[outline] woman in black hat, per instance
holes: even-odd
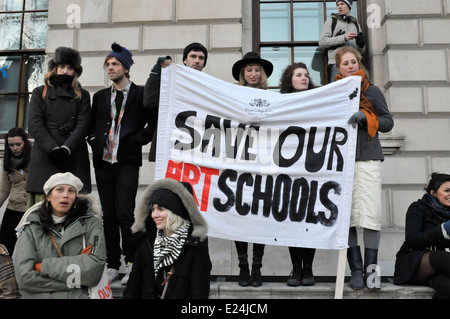
[[[270,61],[263,59],[255,52],[247,52],[243,58],[235,63],[232,68],[233,77],[238,81],[240,85],[263,89],[267,89],[267,80],[273,72],[273,65]],[[240,272],[238,281],[239,285],[245,287],[251,285],[255,287],[258,287],[262,285],[262,278],[261,273],[262,261],[265,245],[256,243],[253,244],[253,255],[251,277],[248,261],[248,242],[235,241],[238,256]]]
[[[132,240],[137,246],[132,270],[123,295],[125,299],[208,299],[210,290],[210,274],[212,267],[209,254],[207,236],[207,225],[194,199],[192,186],[188,183],[183,183],[170,179],[161,179],[148,186],[144,194],[132,228],[133,235]]]
[[[261,58],[256,52],[250,52],[245,54],[243,58],[234,64],[232,70],[233,77],[238,81],[240,85],[252,87],[262,89],[267,89],[267,80],[273,72],[273,66],[271,62],[267,60]]]
[[[31,98],[29,110],[28,130],[34,139],[34,145],[31,157],[27,181],[26,190],[30,193],[28,207],[44,198],[43,189],[44,183],[54,174],[62,172],[70,172],[79,177],[84,184],[83,193],[91,192],[90,164],[87,146],[85,139],[88,133],[91,109],[89,92],[83,89],[78,81],[82,73],[81,57],[78,51],[68,47],[58,47],[55,51],[55,56],[48,63],[49,72],[44,76],[44,84],[34,89]]]

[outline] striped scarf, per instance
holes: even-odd
[[[181,252],[187,238],[190,225],[190,221],[186,220],[186,224],[178,228],[176,232],[170,236],[164,236],[162,230],[158,230],[154,245],[154,262],[155,278],[160,268],[166,267],[172,265],[178,258]]]

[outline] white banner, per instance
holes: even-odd
[[[209,236],[233,240],[284,246],[292,246],[325,249],[342,249],[347,248],[357,130],[347,123],[351,115],[359,109],[360,77],[350,77],[319,88],[298,93],[285,94],[241,86],[223,81],[202,72],[179,65],[173,64],[162,71],[155,179],[168,178],[190,182],[193,186],[199,207],[208,223]]]

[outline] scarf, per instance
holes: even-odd
[[[57,75],[53,76],[50,80],[50,83],[55,86],[59,86],[63,88],[64,90],[69,91],[71,88],[73,80],[74,77],[66,74],[59,74],[61,75]]]
[[[185,225],[178,228],[176,232],[170,236],[164,236],[162,231],[158,230],[154,245],[154,263],[155,279],[160,268],[166,267],[172,265],[178,258],[181,253],[183,247],[188,236],[189,226],[190,228],[190,222],[187,220]]]
[[[361,84],[360,105],[359,110],[363,111],[366,117],[367,121],[367,127],[368,133],[371,137],[375,137],[377,133],[379,125],[379,121],[378,116],[374,108],[372,103],[365,97],[364,93],[366,92],[370,85],[369,81],[366,79],[364,71],[360,69],[359,71],[354,74],[355,75],[361,76]],[[334,79],[337,80],[343,79],[343,75],[339,74]]]
[[[440,218],[444,221],[450,220],[450,210],[442,205],[437,199],[437,198],[428,193],[426,195],[428,202],[429,205],[432,211]]]
[[[23,169],[26,167],[27,163],[26,163],[24,154],[22,151],[22,154],[18,156],[17,157],[11,154],[10,159],[10,166],[12,169],[16,169],[18,170]]]

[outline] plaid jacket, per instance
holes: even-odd
[[[14,268],[13,263],[5,246],[0,244],[0,299],[17,299],[19,296],[18,287],[15,279],[14,272]]]

